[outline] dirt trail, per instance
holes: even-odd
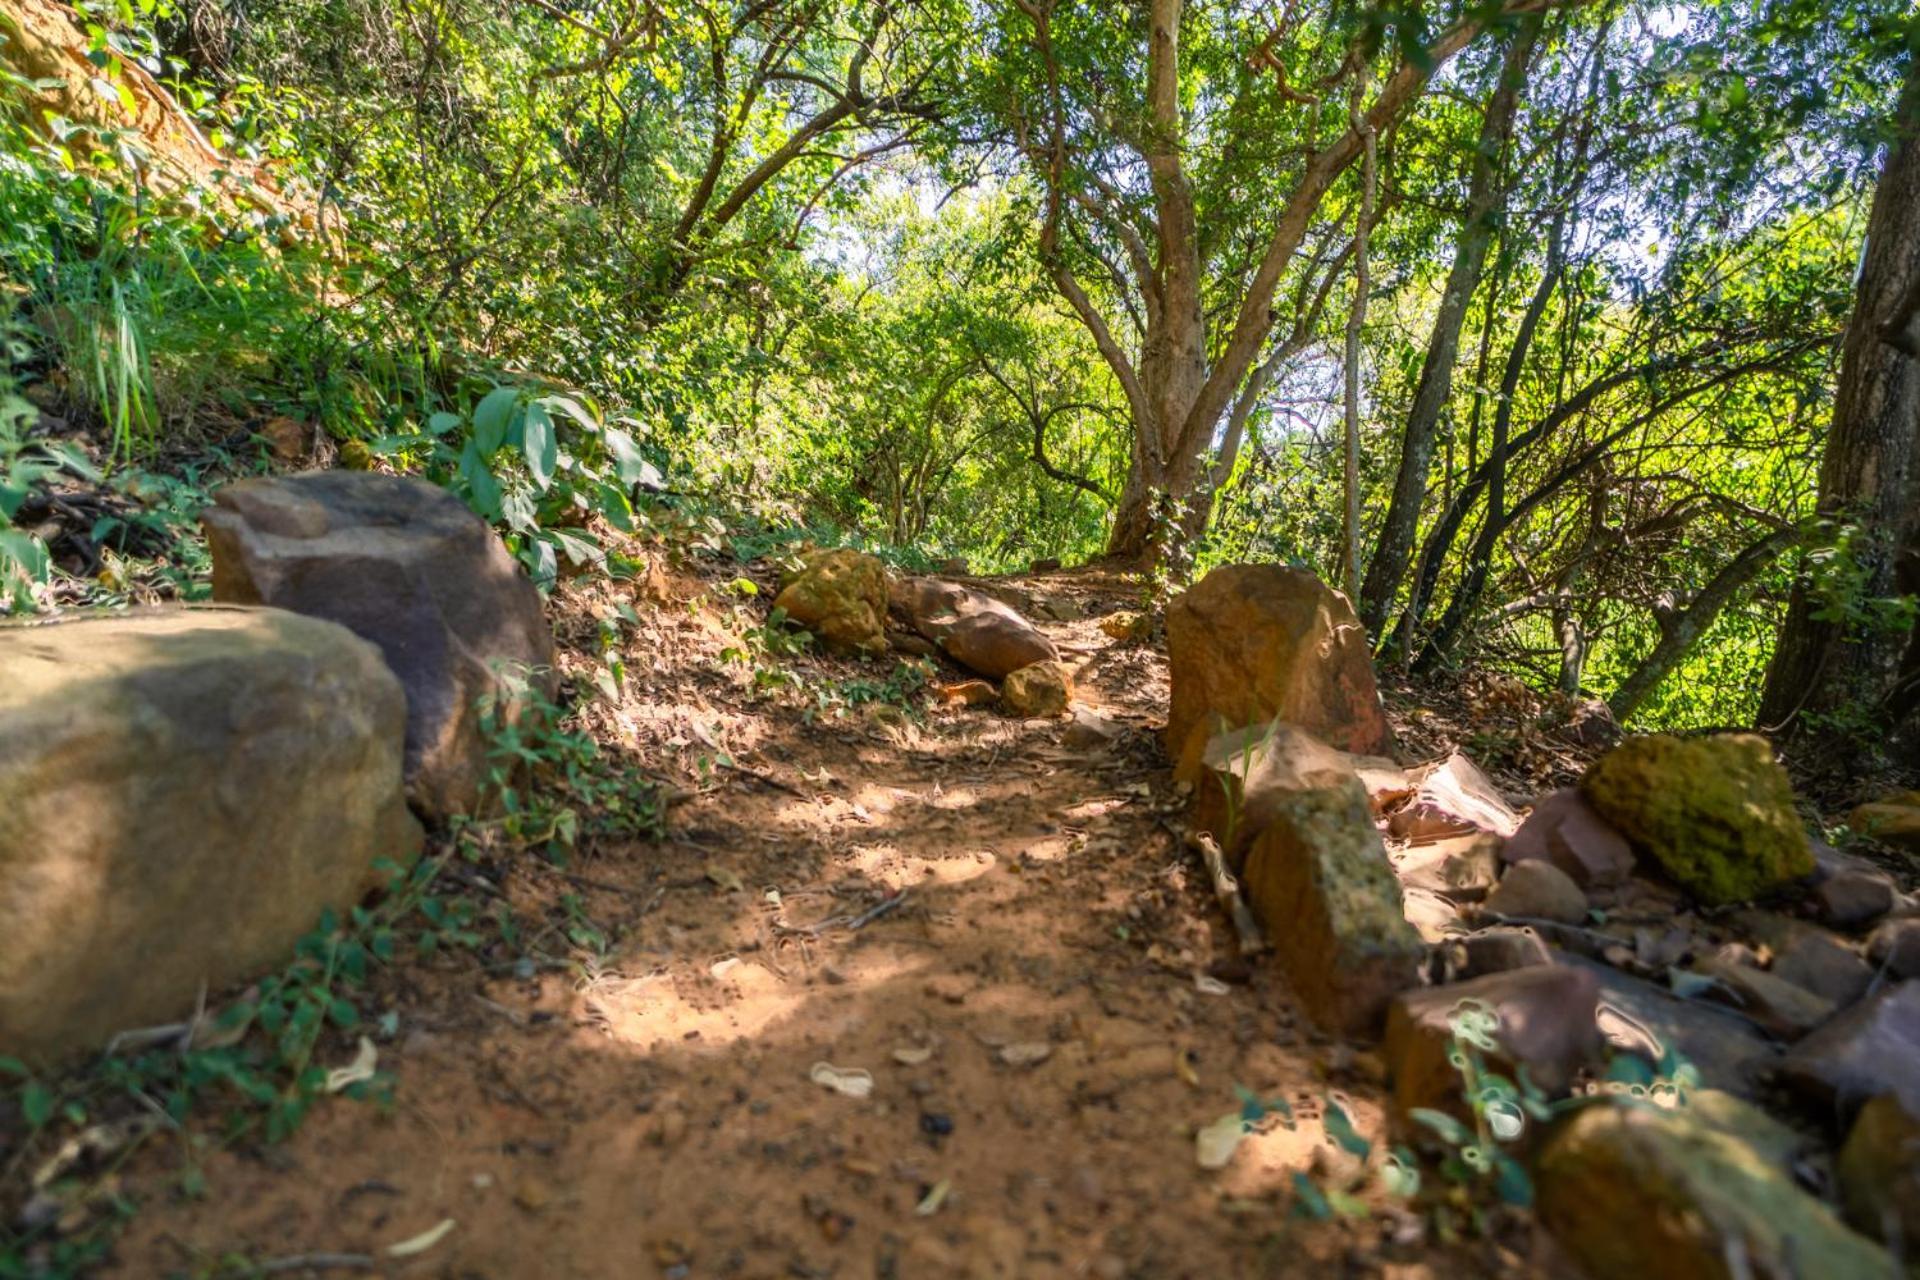
[[[728,641],[713,616],[671,601],[654,610],[617,728],[650,761],[695,764],[716,740],[753,773],[724,769],[674,816],[669,842],[601,850],[570,868],[577,880],[534,867],[508,887],[517,904],[572,887],[595,918],[628,926],[614,953],[575,972],[488,975],[471,959],[405,974],[396,998],[401,1030],[381,1056],[398,1078],[395,1108],[329,1103],[288,1145],[205,1155],[206,1195],[193,1201],[168,1192],[184,1153],[149,1151],[131,1185],[147,1204],[118,1251],[117,1275],[210,1274],[237,1256],[302,1275],[301,1254],[373,1254],[380,1274],[459,1277],[1126,1277],[1491,1274],[1528,1269],[1515,1254],[1487,1242],[1439,1261],[1412,1218],[1379,1204],[1369,1220],[1312,1223],[1289,1217],[1294,1172],[1343,1168],[1313,1116],[1330,1090],[1340,1091],[1361,1131],[1379,1136],[1378,1062],[1309,1032],[1271,969],[1234,973],[1231,944],[1200,876],[1159,819],[1177,804],[1151,731],[1165,708],[1165,666],[1157,652],[1104,637],[1093,618],[1046,627],[1081,667],[1081,695],[1122,729],[1113,742],[1090,742],[1064,722],[1018,722],[987,709],[936,709],[919,725],[889,709],[816,720],[753,698],[714,656]],[[1195,1167],[1193,1130],[1235,1107],[1234,1084],[1292,1099],[1302,1122],[1292,1132],[1271,1121],[1220,1174]],[[1063,575],[1022,585],[1096,614],[1121,605],[1133,588],[1103,576]],[[843,1097],[808,1078],[816,1062],[872,1073],[870,1097]],[[418,1256],[393,1261],[384,1250],[451,1219],[455,1226]],[[1231,980],[1224,995],[1195,981],[1212,968]],[[806,927],[836,917],[861,927]]]

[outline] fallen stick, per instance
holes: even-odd
[[[1213,837],[1205,833],[1189,833],[1187,843],[1199,853],[1210,878],[1215,895],[1225,911],[1236,933],[1241,953],[1248,956],[1264,953],[1269,946],[1242,893],[1237,879],[1226,865],[1223,852]]]

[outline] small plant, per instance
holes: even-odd
[[[499,686],[480,701],[481,730],[488,743],[488,773],[483,813],[467,820],[463,829],[469,837],[498,838],[517,848],[538,848],[557,864],[564,865],[583,838],[594,836],[656,837],[662,820],[658,785],[634,767],[608,758],[587,731],[567,724],[563,711],[539,691],[524,672],[502,671]]]

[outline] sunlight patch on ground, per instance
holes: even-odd
[[[972,880],[992,870],[998,863],[998,855],[986,848],[955,851],[951,856],[935,859],[904,853],[892,844],[855,845],[849,852],[848,860],[853,868],[875,881],[894,889],[906,888],[930,881],[941,884],[956,884]]]
[[[583,994],[587,1006],[603,1020],[613,1039],[655,1050],[714,1051],[744,1040],[761,1038],[800,1015],[803,1008],[807,1034],[830,1037],[862,1020],[856,1005],[836,988],[831,994],[803,979],[798,966],[784,979],[753,957],[732,957],[711,963],[697,978],[663,974],[597,983]],[[858,975],[861,983],[883,983],[915,975],[923,963],[905,955],[866,953],[859,958]]]

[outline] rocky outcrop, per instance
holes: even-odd
[[[1311,787],[1263,792],[1260,816],[1246,859],[1243,878],[1249,899],[1263,924],[1292,986],[1311,1018],[1328,1031],[1366,1035],[1376,1030],[1390,998],[1415,984],[1426,947],[1403,913],[1401,891],[1369,813],[1365,790],[1350,769],[1341,780],[1324,775]]]
[[[885,629],[889,578],[880,560],[859,550],[841,548],[816,551],[806,556],[800,569],[785,580],[773,604],[789,618],[813,633],[828,647],[841,652],[880,653],[887,647]]]
[[[1752,735],[1720,735],[1692,738],[1657,735],[1627,740],[1596,763],[1583,778],[1582,791],[1592,807],[1674,882],[1704,904],[1719,905],[1746,900],[1813,873],[1814,863],[1805,832],[1795,811],[1790,782],[1765,739]]]
[[[1071,700],[1073,688],[1071,671],[1059,661],[1041,661],[1012,672],[1004,680],[1000,696],[1007,709],[1014,714],[1026,717],[1054,717],[1065,713]]]
[[[1868,959],[1876,969],[1900,980],[1920,979],[1920,917],[1909,916],[1885,922],[1870,935],[1867,946]]]
[[[1058,661],[1059,655],[1052,642],[1013,608],[984,594],[931,578],[907,578],[894,581],[888,601],[892,611],[956,662],[991,679],[999,680],[1037,662]]]
[[[326,908],[346,909],[368,889],[376,858],[409,859],[422,836],[402,797],[402,756],[406,711],[403,689],[376,649],[337,625],[272,609],[193,608],[0,628],[0,881],[0,1053],[40,1060],[101,1044],[115,1033],[189,1015],[203,986],[213,992],[279,962]]]
[[[227,603],[268,605],[335,622],[376,645],[406,692],[406,768],[410,798],[424,815],[438,818],[474,809],[488,766],[478,707],[483,699],[504,693],[509,672],[549,697],[554,693],[552,636],[537,591],[491,529],[452,494],[425,481],[379,474],[335,471],[241,481],[220,489],[203,517],[212,554],[214,599]]]
[[[1190,755],[1193,736],[1280,720],[1297,726],[1329,745],[1348,752],[1383,755],[1390,747],[1390,733],[1376,685],[1366,636],[1346,598],[1306,572],[1274,564],[1245,564],[1218,567],[1167,606],[1166,627],[1172,699],[1165,741],[1169,755],[1179,761]]]
[[[1640,1280],[1742,1280],[1761,1276],[1896,1279],[1900,1270],[1886,1252],[1847,1229],[1826,1205],[1798,1188],[1788,1172],[1742,1135],[1768,1124],[1761,1114],[1720,1124],[1689,1108],[1665,1110],[1642,1103],[1618,1102],[1586,1106],[1567,1120],[1542,1153],[1537,1172],[1539,1213],[1567,1251],[1591,1276],[1630,1276]]]

